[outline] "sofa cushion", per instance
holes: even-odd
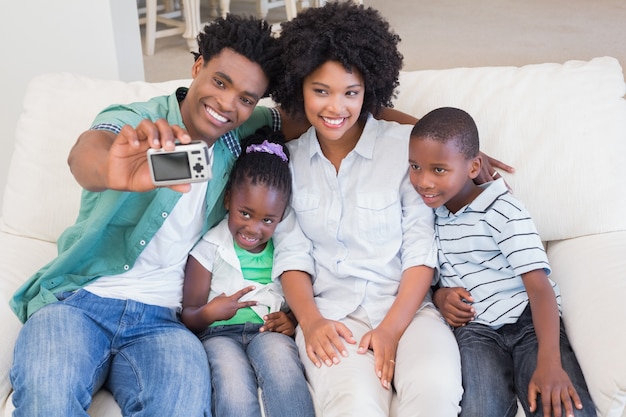
[[[419,117],[437,107],[451,106],[465,109],[475,118],[481,137],[481,150],[516,168],[515,175],[503,175],[516,196],[522,200],[535,218],[539,232],[544,240],[562,239],[615,230],[626,230],[626,217],[623,213],[626,200],[626,152],[626,102],[623,98],[626,91],[622,69],[618,61],[608,56],[587,61],[571,61],[561,64],[540,64],[521,67],[491,67],[407,72],[401,75],[399,96],[395,103],[397,108]]]
[[[18,122],[15,150],[11,161],[5,190],[0,229],[13,234],[54,242],[62,231],[74,222],[78,212],[81,189],[72,176],[66,162],[70,149],[80,134],[89,128],[97,113],[110,104],[142,101],[157,95],[169,94],[182,85],[189,85],[189,80],[155,83],[137,82],[127,83],[119,81],[100,80],[68,73],[57,73],[38,76],[30,82],[25,95],[22,113]]]

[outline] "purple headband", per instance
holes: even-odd
[[[281,145],[275,143],[271,143],[266,140],[264,140],[262,144],[255,144],[251,145],[246,148],[246,152],[247,154],[255,152],[262,152],[275,155],[281,158],[284,162],[288,162],[288,159]]]

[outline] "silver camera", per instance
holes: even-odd
[[[186,145],[177,145],[173,151],[166,151],[162,149],[148,149],[147,156],[153,183],[158,186],[180,184],[207,181],[211,179],[212,175],[209,156],[209,150],[207,144],[202,141],[194,141]]]

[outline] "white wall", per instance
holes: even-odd
[[[0,203],[2,202],[10,157],[13,151],[15,131],[26,87],[30,79],[39,74],[50,72],[73,72],[104,79],[117,79],[127,81],[144,80],[144,73],[136,0],[12,0],[4,2],[2,23],[0,27],[0,48],[2,60],[0,67],[0,104],[0,123],[2,127],[0,137]]]

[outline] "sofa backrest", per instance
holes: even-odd
[[[470,113],[476,121],[481,139],[481,150],[516,168],[515,175],[503,175],[517,197],[521,199],[534,217],[540,234],[545,241],[557,240],[610,231],[626,230],[626,192],[626,86],[621,66],[615,58],[603,57],[586,62],[573,60],[562,64],[540,64],[521,67],[490,67],[408,72],[402,74],[400,82],[401,93],[396,101],[396,108],[420,117],[434,108],[448,106],[459,107]]]
[[[585,62],[571,61],[564,64],[542,64],[519,67],[491,67],[405,72],[401,76],[396,108],[419,117],[436,107],[455,106],[468,111],[476,120],[481,136],[481,147],[488,154],[514,166],[517,173],[504,177],[534,216],[543,240],[556,240],[616,230],[626,230],[626,217],[622,213],[626,201],[626,147],[626,87],[619,63],[614,58],[604,57]],[[28,88],[16,135],[16,146],[9,171],[2,210],[1,230],[19,235],[54,242],[60,233],[76,219],[81,189],[72,177],[66,162],[69,151],[81,132],[89,128],[96,114],[109,104],[142,101],[156,95],[168,94],[180,85],[189,85],[190,79],[158,83],[108,81],[88,78],[74,74],[45,74],[33,79]]]
[[[4,197],[0,230],[19,235],[54,242],[63,230],[74,222],[78,213],[81,189],[71,174],[67,162],[69,151],[81,133],[89,128],[98,113],[110,104],[143,101],[158,95],[169,94],[180,86],[188,85],[190,80],[169,81],[164,83],[126,82],[95,79],[68,73],[54,73],[37,76],[29,83],[24,100],[24,108],[17,125],[15,148],[8,174]]]

